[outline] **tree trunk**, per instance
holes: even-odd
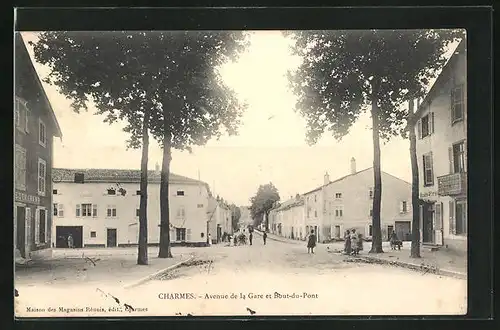
[[[269,232],[269,211],[266,211],[265,214],[266,217],[265,222],[265,232]]]
[[[148,164],[149,134],[148,130],[149,124],[149,111],[145,111],[144,115],[142,135],[142,144],[141,167],[140,196],[139,226],[138,254],[137,265],[148,265],[148,255],[147,248],[148,240],[147,217],[147,197],[148,175]]]
[[[380,156],[379,126],[378,101],[376,97],[372,97],[372,108],[371,112],[372,120],[373,147],[374,157],[373,163],[374,181],[373,211],[372,218],[372,245],[370,253],[383,253],[382,244],[381,221],[380,215],[381,207],[381,202],[382,186],[381,179]]]
[[[165,122],[164,126],[163,155],[161,174],[160,193],[160,227],[159,258],[172,258],[170,243],[170,232],[169,209],[169,180],[171,156],[171,136],[169,131],[170,127]]]
[[[413,126],[409,128],[410,149],[410,153],[412,176],[412,231],[411,252],[410,257],[415,258],[420,258],[420,213],[419,207],[420,203],[419,196],[419,178],[417,157],[416,150],[416,138],[415,129]],[[409,101],[409,118],[413,117],[414,109],[414,103],[413,99]]]

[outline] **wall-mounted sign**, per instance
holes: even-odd
[[[15,191],[15,200],[19,202],[21,202],[33,204],[40,205],[40,197],[35,195],[31,195],[24,192],[19,191]]]
[[[427,192],[421,192],[420,194],[420,198],[424,198],[434,196],[438,196],[438,193],[435,191],[429,191]]]

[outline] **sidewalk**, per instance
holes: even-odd
[[[111,257],[58,258],[54,259],[37,261],[28,266],[16,266],[15,273],[15,285],[39,286],[48,285],[64,285],[72,286],[76,284],[103,284],[126,285],[144,278],[152,274],[174,265],[191,257],[191,254],[187,254],[175,253],[173,258],[160,259],[155,256],[149,255],[149,265],[137,265],[137,254],[133,255],[119,255]]]
[[[267,239],[270,240],[278,241],[280,242],[292,244],[298,244],[302,245],[306,244],[306,241],[296,240],[294,240],[279,236],[271,233],[267,233]],[[254,232],[261,236],[262,236],[263,233],[260,231],[256,229],[254,229]]]

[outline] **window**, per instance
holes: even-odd
[[[17,128],[20,128],[21,126],[21,111],[20,106],[21,108],[21,103],[20,99],[16,97],[15,106],[15,124]]]
[[[116,195],[116,190],[112,188],[108,189],[107,190],[107,194],[110,195]]]
[[[39,158],[38,161],[38,194],[41,196],[45,196],[46,186],[46,163],[43,159]]]
[[[91,231],[90,233],[90,237],[92,238],[96,238],[96,232],[95,231]]]
[[[338,217],[342,217],[343,215],[343,208],[341,206],[337,206],[335,212],[335,216]]]
[[[26,149],[23,148],[17,144],[16,143],[15,154],[15,183],[16,189],[25,191],[26,187]]]
[[[35,221],[35,243],[38,244],[42,244],[46,243],[47,235],[47,227],[46,210],[42,208],[38,208],[37,211]]]
[[[56,195],[58,194],[58,190],[57,189],[53,189],[53,194]]]
[[[135,192],[137,193],[135,194],[140,196],[141,195],[141,191],[139,190],[138,190]]]
[[[44,147],[46,147],[46,141],[47,143],[46,134],[46,126],[42,120],[40,118],[39,120],[39,144]]]
[[[406,213],[408,212],[407,201],[401,201],[400,213]]]
[[[55,203],[53,205],[53,214],[54,216],[58,216],[58,205],[59,204]]]
[[[455,144],[452,146],[453,160],[452,158],[453,164],[453,173],[461,173],[465,172],[465,145],[464,141],[459,143]]]
[[[203,208],[204,205],[202,204],[197,204],[198,209],[199,208]]]
[[[368,236],[372,236],[372,231],[373,233],[372,229],[373,229],[371,224],[370,226],[369,224]]]
[[[60,217],[64,217],[64,205],[59,203],[58,206],[58,216]]]
[[[369,216],[372,217],[373,215],[373,210],[371,207],[369,211]]]
[[[115,217],[117,216],[117,212],[116,207],[115,205],[108,205],[107,208],[107,217]]]
[[[98,216],[97,209],[97,205],[95,204],[86,203],[84,204],[77,204],[76,207],[76,217],[81,217],[79,216],[88,217],[96,217]]]
[[[83,185],[84,181],[84,173],[75,173],[74,176],[74,182],[77,183],[82,183]]]
[[[461,84],[452,89],[451,94],[451,112],[452,124],[458,121],[459,121],[463,120],[464,114],[464,88],[463,84]]]
[[[184,206],[183,208],[182,206],[178,208],[177,211],[177,217],[180,218],[184,218],[185,216],[185,211]]]
[[[176,228],[176,241],[185,241],[186,239],[186,229],[184,228]]]
[[[185,195],[183,190],[177,190],[176,195],[179,196],[184,196]]]
[[[421,118],[418,123],[418,134],[420,139],[424,138],[428,136],[433,133],[434,133],[434,114],[435,113],[431,112]]]
[[[140,215],[140,208],[137,208],[136,211],[136,217],[139,217]]]
[[[335,196],[336,199],[338,199],[342,198],[342,193],[336,193]]]
[[[25,105],[25,132],[28,133],[29,133],[29,125],[30,111]]]
[[[369,199],[373,199],[374,195],[373,187],[372,189],[370,186],[369,191]]]
[[[455,228],[457,236],[458,235],[467,233],[467,204],[466,200],[457,200],[455,204],[456,230]]]
[[[424,182],[424,186],[432,186],[434,183],[433,170],[432,153],[428,153],[428,154],[423,155],[423,170]]]

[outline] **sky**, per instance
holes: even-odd
[[[172,155],[171,172],[200,180],[210,184],[211,190],[226,200],[237,205],[250,205],[249,199],[255,194],[259,185],[271,182],[278,188],[282,201],[322,185],[326,171],[331,180],[350,173],[350,158],[355,157],[357,169],[361,170],[373,166],[371,123],[369,114],[363,115],[351,129],[349,134],[339,142],[327,131],[315,146],[308,146],[305,140],[306,125],[304,119],[294,111],[295,97],[288,87],[286,72],[300,65],[300,59],[291,55],[290,50],[291,41],[287,39],[278,31],[260,31],[251,33],[251,44],[237,62],[226,65],[222,71],[225,83],[236,91],[249,105],[243,117],[238,136],[224,136],[217,140],[213,139],[202,147],[194,147],[192,153],[174,150]],[[56,138],[54,142],[54,168],[97,168],[140,169],[141,150],[127,150],[125,144],[128,137],[122,130],[123,124],[110,125],[103,122],[104,117],[92,114],[96,109],[90,106],[89,111],[78,114],[73,112],[69,101],[52,85],[43,83],[45,90],[55,112],[63,134],[62,139]],[[394,137],[390,142],[381,146],[381,166],[382,170],[407,181],[411,180],[409,141]],[[154,170],[156,162],[161,165],[162,151],[157,143],[152,142],[149,151],[149,168]],[[44,79],[49,70],[34,61],[31,45],[27,46],[39,76]],[[36,39],[36,32],[22,32],[25,42]]]

